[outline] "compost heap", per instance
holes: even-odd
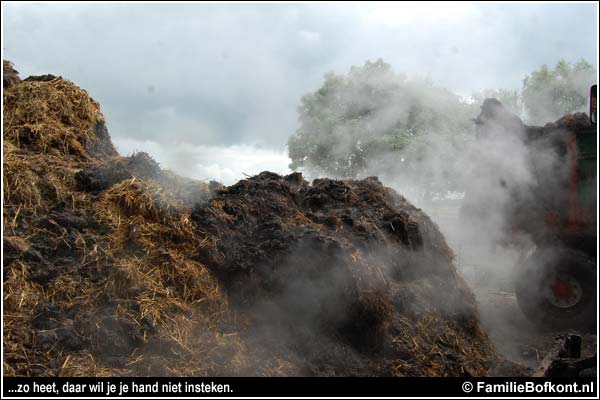
[[[20,76],[19,78],[18,71],[14,67],[13,63],[7,60],[3,60],[3,88],[6,88],[20,81]]]
[[[47,75],[18,81],[4,91],[4,240],[4,369],[7,376],[247,375],[388,376],[433,376],[486,375],[496,358],[491,342],[478,326],[474,296],[456,272],[450,250],[434,223],[421,211],[374,178],[351,181],[320,179],[308,184],[298,172],[284,177],[266,171],[226,188],[214,187],[162,170],[146,153],[120,157],[111,143],[99,106],[86,92],[63,78]]]

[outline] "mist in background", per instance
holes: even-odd
[[[3,57],[12,60],[22,76],[49,73],[59,74],[86,89],[101,104],[112,137],[122,155],[138,150],[150,151],[164,167],[194,178],[219,180],[227,184],[266,169],[282,173],[287,171],[286,142],[299,126],[296,110],[302,96],[319,87],[326,72],[347,73],[349,66],[383,58],[398,71],[423,78],[464,97],[487,88],[518,89],[525,74],[544,64],[553,65],[559,56],[573,63],[581,58],[596,60],[596,4],[500,4],[446,3],[322,4],[20,4],[3,2]]]

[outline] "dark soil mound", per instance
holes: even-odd
[[[301,374],[336,375],[446,375],[485,374],[489,365],[491,351],[487,337],[478,330],[474,298],[462,279],[456,273],[451,252],[437,228],[426,215],[374,178],[356,181],[316,180],[311,186],[297,173],[283,177],[269,172],[264,172],[218,192],[208,207],[198,207],[191,217],[202,234],[209,239],[200,252],[201,261],[216,273],[237,308],[254,321],[249,333],[274,356],[295,364]]]

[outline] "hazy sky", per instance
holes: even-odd
[[[46,73],[61,75],[86,89],[102,106],[113,140],[122,154],[145,149],[164,166],[191,177],[229,182],[265,169],[287,171],[286,139],[297,129],[297,108],[302,95],[319,87],[326,72],[346,73],[351,66],[381,57],[399,72],[430,77],[436,83],[464,95],[487,88],[518,88],[524,75],[543,64],[554,65],[560,57],[572,62],[584,58],[596,65],[598,4],[476,4],[472,3],[282,4],[12,4],[3,2],[2,6],[3,26],[3,58],[12,60],[22,76]]]

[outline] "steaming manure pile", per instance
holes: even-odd
[[[473,295],[455,271],[451,251],[437,228],[428,217],[391,189],[385,187],[375,178],[344,181],[317,179],[310,185],[298,172],[283,177],[273,173],[264,172],[218,192],[208,206],[195,208],[192,217],[200,234],[208,239],[200,254],[201,261],[213,271],[230,296],[231,304],[248,319],[250,328],[245,335],[260,359],[275,367],[279,363],[282,374],[323,375],[485,375],[493,358],[493,350],[487,337],[479,329]]]
[[[6,375],[62,376],[107,375],[370,375],[407,376],[486,375],[497,359],[489,338],[479,329],[474,297],[454,268],[450,248],[429,218],[375,178],[354,181],[318,180],[309,185],[298,172],[284,177],[267,172],[214,191],[204,183],[179,177],[162,169],[144,152],[121,158],[113,148],[98,105],[84,91],[60,77],[46,76],[20,81],[7,88],[4,94],[4,336],[4,365]]]
[[[182,178],[162,169],[146,154],[139,153],[129,157],[120,157],[112,145],[98,105],[81,89],[60,77],[44,76],[15,83],[4,91],[4,205],[3,209],[4,291],[4,365],[6,375],[118,375],[205,374],[212,370],[229,374],[228,363],[235,364],[233,356],[222,362],[215,358],[215,354],[236,354],[240,341],[215,329],[216,323],[228,319],[227,299],[218,282],[207,268],[193,259],[203,239],[196,235],[189,217],[193,204],[204,202],[210,197],[209,188],[204,183]]]

